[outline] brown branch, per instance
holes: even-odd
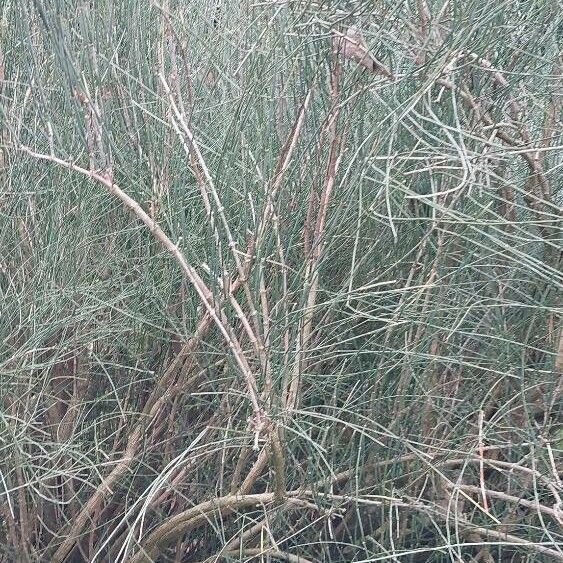
[[[275,493],[262,493],[249,495],[231,495],[203,502],[170,518],[161,524],[149,534],[143,548],[130,558],[128,563],[148,563],[159,556],[162,551],[183,537],[187,532],[208,522],[210,515],[217,511],[223,516],[236,510],[251,507],[270,504],[275,501]],[[554,560],[563,561],[563,555],[556,551],[521,538],[491,529],[476,527],[469,521],[458,516],[455,523],[465,531],[519,545],[527,549],[551,556]],[[374,505],[380,506],[383,502],[424,512],[430,512],[447,521],[449,517],[448,512],[437,508],[428,506],[417,501],[407,502],[390,497],[379,497],[375,499],[369,498],[366,502],[367,506]],[[319,495],[335,500],[341,500],[345,502],[362,502],[356,497],[349,497],[341,495]],[[320,493],[311,491],[291,491],[287,496],[294,497],[310,494],[317,498]],[[471,492],[480,492],[480,487],[472,487]],[[292,498],[291,501],[301,502],[301,498]]]
[[[556,520],[559,524],[563,525],[563,510],[560,508],[551,508],[536,502],[524,499],[499,491],[488,489],[486,494],[492,497],[497,498],[509,502],[521,505],[539,512],[547,514]],[[449,488],[458,489],[477,494],[481,494],[481,487],[469,485],[455,485]]]
[[[105,175],[86,170],[70,161],[66,161],[51,155],[38,153],[25,146],[21,146],[22,151],[37,159],[49,161],[93,179],[105,186],[111,194],[115,196],[147,226],[152,234],[173,257],[193,286],[205,308],[226,341],[245,379],[254,412],[259,414],[260,410],[255,379],[236,337],[225,322],[221,310],[216,308],[213,303],[213,296],[197,272],[187,261],[177,245],[176,246],[160,227],[141,207],[138,203],[121,189],[113,180]]]
[[[304,288],[306,305],[296,338],[296,356],[293,367],[290,373],[290,380],[284,382],[284,392],[283,403],[287,411],[294,409],[296,405],[301,373],[304,367],[303,362],[311,338],[313,314],[317,298],[319,279],[318,267],[324,246],[324,229],[331,195],[335,184],[341,157],[342,143],[337,131],[337,122],[340,111],[338,104],[341,65],[336,56],[337,47],[333,47],[333,66],[330,76],[330,90],[331,110],[327,119],[327,125],[329,141],[329,150],[327,167],[316,220],[310,254],[307,258]]]
[[[558,55],[552,74],[554,78],[554,85],[544,123],[542,136],[544,148],[550,147],[554,137],[563,130],[561,117],[563,108],[563,50]]]
[[[496,136],[509,146],[524,149],[519,151],[529,167],[530,174],[524,195],[525,202],[541,222],[543,211],[540,204],[543,200],[550,201],[551,189],[537,151],[532,145],[529,133],[524,124],[520,124],[521,141],[511,136],[495,122],[466,87],[457,87],[448,78],[437,78],[436,83],[450,90],[457,92],[484,126],[493,128],[496,132]],[[354,60],[372,72],[386,75],[386,69],[368,62],[367,51],[360,33],[351,27],[345,36],[339,34],[341,39],[333,40],[333,44],[347,58]],[[510,86],[501,71],[494,68],[488,60],[471,53],[461,52],[455,56],[457,60],[466,57],[480,64],[492,72],[493,81],[498,85],[506,89]],[[516,120],[521,112],[521,108],[516,99],[511,97],[508,101],[512,120]],[[561,96],[556,93],[552,99],[552,108],[550,113],[557,110],[561,103]],[[538,228],[545,238],[549,235],[550,229],[542,225]],[[551,128],[552,119],[548,113],[546,124],[547,129]],[[560,68],[556,65],[555,75],[559,79]],[[389,78],[394,77],[391,73]]]
[[[199,504],[170,518],[155,529],[148,537],[144,544],[143,548],[129,559],[129,563],[148,563],[158,557],[159,553],[182,537],[186,532],[207,522],[210,513],[217,511],[222,515],[233,510],[268,504],[274,500],[275,493],[263,493],[250,495],[231,495],[210,500]]]
[[[559,552],[538,544],[507,533],[499,532],[495,530],[479,527],[475,527],[469,522],[459,518],[456,522],[461,527],[473,533],[493,539],[506,542],[512,544],[519,545],[530,551],[544,554],[552,558],[552,561],[563,561],[563,554]]]
[[[478,450],[479,457],[480,459],[479,468],[480,490],[482,498],[483,503],[483,507],[486,512],[489,512],[484,472],[484,456],[483,429],[483,424],[484,412],[481,408],[478,415],[478,429],[479,433]]]
[[[430,31],[431,13],[426,0],[417,0],[417,7],[419,23],[418,36],[420,42],[420,46],[418,54],[416,58],[416,63],[419,65],[423,65],[426,60],[427,49],[425,48],[430,38]]]
[[[267,493],[240,495],[230,495],[203,502],[170,518],[158,526],[148,537],[142,548],[129,559],[128,563],[149,563],[154,559],[165,549],[180,539],[187,532],[208,522],[211,514],[217,511],[223,516],[239,509],[267,505],[276,501],[276,492]],[[354,502],[355,497],[347,497],[340,495],[324,495],[308,490],[301,491],[296,490],[288,493],[287,505],[297,507],[303,506],[307,508],[322,511],[320,507],[312,506],[310,502],[299,497],[308,495],[314,498],[320,495],[332,499],[341,500],[347,502]],[[374,501],[370,499],[366,504],[371,505],[375,504],[380,505],[384,502],[388,502],[403,505],[399,500],[389,497],[379,497],[382,499]],[[325,516],[330,516],[330,512],[326,512]]]
[[[180,250],[162,230],[158,224],[144,211],[138,203],[114,183],[112,177],[85,169],[71,162],[60,159],[54,156],[38,153],[25,146],[21,146],[22,151],[37,159],[49,161],[93,179],[105,186],[111,194],[115,196],[147,226],[153,235],[172,255],[196,290],[207,311],[207,315],[202,320],[198,329],[205,332],[212,319],[225,338],[239,366],[243,372],[247,385],[251,402],[255,413],[260,413],[254,377],[236,338],[227,327],[213,303],[211,293],[193,267],[188,263]],[[147,419],[151,420],[167,398],[167,393],[162,391],[163,382],[161,380],[158,393],[152,394],[143,411],[148,417],[143,417],[129,436],[124,457],[104,480],[74,520],[68,535],[50,559],[54,563],[62,563],[72,549],[82,531],[94,513],[99,511],[105,497],[126,472],[140,444]],[[173,371],[169,368],[163,378],[164,382]],[[191,339],[189,344],[194,347],[198,339]],[[178,365],[174,361],[174,369]]]
[[[281,430],[279,426],[273,428],[270,432],[272,451],[272,457],[274,470],[275,484],[275,492],[276,500],[281,500],[285,494],[285,458],[283,452],[282,440],[280,438]]]
[[[453,83],[445,79],[437,79],[437,83],[451,90],[457,91],[466,104],[470,107],[480,121],[487,127],[495,128],[497,137],[509,146],[523,149],[520,153],[526,162],[530,170],[530,176],[527,189],[524,198],[528,206],[541,218],[542,211],[539,205],[542,198],[549,200],[551,190],[540,160],[536,151],[531,143],[530,136],[524,124],[520,126],[522,140],[515,139],[500,127],[482,107],[476,99],[466,87],[456,88]],[[480,58],[470,53],[469,58],[478,62],[486,68],[492,71],[493,79],[498,85],[504,88],[509,88],[508,83],[500,71],[493,69],[492,65],[485,59]],[[522,111],[519,104],[514,98],[509,98],[509,106],[512,119],[516,120]],[[539,187],[539,192],[535,186]]]
[[[413,499],[409,506],[414,509],[437,516],[446,523],[450,525],[454,525],[462,531],[466,535],[478,535],[509,544],[518,545],[532,552],[541,553],[551,557],[550,561],[563,561],[563,553],[534,542],[509,534],[492,529],[474,526],[472,523],[459,515],[456,515],[455,519],[452,523],[452,516],[448,511],[435,506],[433,507],[423,504]],[[477,493],[481,490],[477,487],[475,487]]]

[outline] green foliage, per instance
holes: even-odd
[[[283,2],[5,0],[0,3],[0,335],[0,560],[33,562],[248,561],[561,561],[561,413],[560,240],[562,95],[561,10],[552,0]]]

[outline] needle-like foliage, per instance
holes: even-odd
[[[563,132],[563,13],[557,0],[248,1],[174,0],[0,0],[0,561],[33,563],[283,561],[296,562],[562,562],[561,383],[563,344],[560,320]]]

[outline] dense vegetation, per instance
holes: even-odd
[[[561,402],[562,345],[560,315],[563,15],[558,0],[206,1],[202,0],[0,0],[0,560],[7,562],[188,562],[251,561],[562,562]]]

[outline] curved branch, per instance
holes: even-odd
[[[186,532],[207,522],[209,513],[218,510],[221,515],[232,510],[271,503],[275,497],[275,493],[263,493],[242,496],[232,495],[214,499],[201,503],[170,518],[155,529],[148,537],[143,548],[129,559],[129,563],[148,563],[157,557],[160,552],[183,536]]]
[[[90,171],[77,165],[72,162],[61,159],[52,155],[38,153],[26,146],[20,146],[22,151],[39,160],[49,161],[93,179],[105,186],[111,194],[115,196],[143,222],[161,245],[171,254],[195,289],[204,306],[231,349],[237,363],[243,374],[247,384],[250,399],[255,413],[260,413],[256,382],[253,374],[236,337],[226,322],[220,309],[214,306],[212,293],[194,268],[189,264],[180,250],[165,233],[154,219],[149,216],[138,203],[120,188],[109,175]]]
[[[174,258],[196,290],[207,311],[206,315],[198,328],[205,330],[210,322],[214,321],[227,342],[244,376],[254,412],[260,415],[256,382],[247,361],[235,335],[224,321],[224,316],[219,306],[213,303],[212,294],[196,271],[186,260],[183,254],[159,226],[141,207],[138,203],[113,182],[111,175],[88,170],[73,163],[54,156],[35,152],[27,146],[20,146],[21,150],[34,158],[51,162],[95,180],[107,188],[110,193],[115,196],[147,226],[153,235]],[[126,472],[141,442],[144,427],[150,416],[141,420],[129,437],[124,457],[99,486],[75,519],[67,536],[56,550],[51,559],[52,563],[62,563],[69,554],[83,530],[106,496],[111,493],[111,488]],[[150,415],[156,411],[167,397],[166,392],[151,396],[143,412]],[[192,338],[193,343],[198,342]],[[173,362],[175,367],[178,362]]]

